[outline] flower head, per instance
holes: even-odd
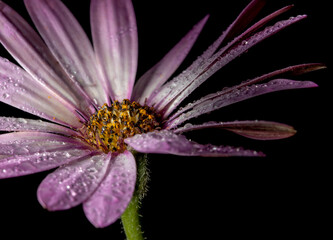
[[[323,64],[303,64],[280,69],[206,96],[179,109],[184,99],[217,71],[256,44],[306,17],[302,15],[284,20],[263,29],[264,25],[292,7],[288,6],[271,14],[244,30],[250,21],[254,19],[263,5],[263,1],[253,0],[230,26],[197,60],[178,76],[170,78],[184,60],[208,19],[207,15],[192,28],[162,59],[135,82],[138,54],[137,27],[131,0],[92,0],[90,14],[93,46],[77,21],[60,0],[24,0],[26,7],[40,35],[35,32],[22,17],[4,3],[0,2],[0,41],[16,60],[19,65],[0,58],[0,101],[35,115],[47,121],[0,117],[0,131],[12,132],[0,135],[0,178],[15,177],[58,168],[43,180],[38,189],[38,200],[46,208],[53,211],[67,209],[82,204],[87,218],[97,227],[109,226],[122,215],[129,203],[136,187],[137,172],[136,163],[133,153],[160,153],[191,156],[225,157],[232,156],[264,156],[262,152],[227,146],[203,145],[189,140],[181,133],[206,128],[221,128],[252,139],[266,140],[286,138],[294,134],[295,130],[288,125],[266,121],[211,122],[195,125],[185,123],[191,119],[240,101],[271,92],[290,89],[316,87],[315,83],[308,81],[298,81],[282,78],[287,74],[298,74],[323,68]]]

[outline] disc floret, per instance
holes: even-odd
[[[142,106],[136,102],[125,99],[120,103],[119,101],[115,101],[109,106],[105,104],[94,114],[90,117],[89,122],[85,124],[83,129],[84,139],[91,145],[106,152],[121,152],[125,151],[127,147],[123,140],[136,134],[146,133],[159,128],[159,116],[152,107],[146,105]]]

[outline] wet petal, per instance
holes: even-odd
[[[98,58],[102,66],[102,69],[108,91],[113,100],[117,100],[121,101],[125,98],[130,99],[137,69],[138,48],[137,29],[135,15],[131,0],[124,0],[120,1],[116,0],[92,0],[91,5],[91,24],[94,47]]]
[[[208,19],[208,15],[198,23],[198,24],[194,26],[192,30],[174,47],[153,67],[140,78],[136,84],[134,90],[133,95],[133,99],[136,100],[140,99],[140,103],[143,104],[145,103],[145,99],[150,97],[153,92],[168,80],[171,75],[173,74],[183,61],[192,47],[204,26]]]
[[[107,175],[101,184],[91,197],[83,204],[85,214],[91,223],[96,227],[102,228],[111,224],[119,218],[125,210],[131,199],[135,188],[136,178],[136,163],[134,157],[129,151],[125,151],[117,156],[112,160],[110,169]]]
[[[313,71],[314,71],[326,68],[325,64],[319,63],[308,63],[306,64],[302,64],[291,66],[271,72],[255,78],[253,79],[247,80],[238,85],[232,87],[226,88],[225,87],[223,91],[219,92],[219,95],[227,94],[238,89],[258,83],[279,76],[295,76]],[[193,103],[191,103],[180,109],[174,114],[168,118],[168,120],[166,126],[168,126],[168,122],[170,122],[181,114],[191,109],[205,101],[211,99],[211,97],[215,97],[217,95],[215,94],[211,94],[213,95],[208,95]]]
[[[173,81],[177,82],[179,78],[191,80],[191,81],[195,79],[200,73],[202,69],[202,66],[206,66],[205,65],[209,59],[216,51],[220,46],[222,42],[226,41],[232,38],[250,23],[251,19],[252,21],[260,11],[265,4],[266,1],[258,0],[252,0],[247,6],[240,14],[232,24],[220,35],[208,49],[181,74],[172,80],[170,83],[163,87],[163,91],[168,91],[168,88],[174,85]],[[158,105],[168,94],[159,93],[153,95],[146,101],[150,104]],[[186,83],[183,79],[181,82]],[[185,88],[185,84],[183,87]]]
[[[79,141],[62,136],[46,133],[31,133],[33,132],[26,133],[12,133],[0,135],[0,154],[2,157],[0,161],[0,178],[6,178],[26,175],[51,169],[78,159],[91,153],[91,150],[85,145]]]
[[[94,191],[95,191],[105,175],[111,158],[111,154],[100,154],[96,155],[92,155],[86,156],[74,162],[68,164],[59,168],[47,176],[40,185],[37,192],[38,200],[43,207],[51,211],[64,210],[78,205],[88,199]]]
[[[183,113],[171,121],[166,124],[167,128],[173,128],[182,123],[192,118],[197,117],[201,115],[241,101],[245,100],[268,93],[284,90],[296,89],[303,88],[308,88],[317,87],[317,85],[310,81],[297,81],[285,79],[276,79],[264,84],[255,84],[250,86],[246,86],[226,93],[223,91],[213,94],[211,94],[203,98],[205,101],[197,100],[201,103],[199,104],[194,103],[192,109],[187,112]]]
[[[224,66],[248,50],[255,45],[267,38],[275,34],[288,26],[297,22],[305,18],[305,15],[299,15],[299,16],[278,22],[274,25],[266,28],[262,31],[255,34],[245,40],[232,45],[232,47],[222,48],[215,54],[200,68],[200,72],[189,78],[185,78],[181,75],[163,87],[153,103],[157,103],[156,109],[164,112],[164,116],[165,118],[191,93],[211,76]]]
[[[194,156],[217,157],[244,156],[265,156],[260,152],[227,146],[202,145],[192,141],[187,140],[185,136],[179,135],[167,130],[162,130],[164,131],[145,133],[147,134],[136,135],[130,138],[125,139],[125,141],[128,145],[134,149],[139,152],[146,153],[155,153],[170,154],[186,156]]]
[[[77,135],[77,132],[71,129],[55,124],[39,120],[35,120],[22,118],[2,117],[0,117],[0,131],[17,131],[21,132],[23,131],[44,132],[55,133],[64,135],[73,136]]]
[[[24,19],[8,6],[0,1],[0,40],[2,44],[22,67],[31,75],[36,82],[36,85],[42,85],[51,90],[54,94],[76,106],[81,111],[89,115],[91,109],[93,109],[85,95],[77,86],[74,82],[70,80],[68,76],[59,64],[43,41]]]
[[[92,99],[95,99],[100,106],[107,101],[102,87],[100,84],[100,77],[96,65],[95,55],[91,44],[87,36],[73,15],[61,1],[55,0],[33,0],[35,1],[26,0],[25,2],[27,9],[39,32],[42,36],[47,45],[54,55],[71,78],[79,83]]]
[[[250,138],[258,140],[274,140],[286,138],[293,136],[297,132],[294,128],[288,125],[280,123],[267,121],[236,121],[232,122],[209,122],[198,125],[187,124],[183,127],[175,129],[174,132],[178,134],[181,133],[197,130],[209,128],[218,128],[228,130],[240,135]]]
[[[73,127],[79,127],[82,125],[79,121],[79,116],[75,116],[77,115],[75,107],[57,96],[53,91],[51,91],[45,86],[39,84],[25,71],[16,65],[3,58],[0,58],[0,101],[45,119],[65,125]]]

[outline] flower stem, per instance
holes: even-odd
[[[141,201],[146,194],[147,190],[147,184],[149,180],[149,172],[147,167],[148,163],[147,154],[133,153],[135,157],[137,165],[137,179],[136,188],[132,198],[127,208],[121,217],[122,222],[125,233],[128,240],[144,240],[143,234],[140,223],[139,218],[140,217],[139,212]]]
[[[132,199],[127,208],[121,217],[122,222],[123,226],[127,239],[128,240],[142,240],[144,239],[142,233],[141,226],[139,220],[139,212],[138,214],[139,206],[140,202],[138,194],[135,193]]]

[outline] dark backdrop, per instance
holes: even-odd
[[[330,160],[329,149],[331,141],[330,96],[331,77],[329,69],[305,75],[300,79],[312,80],[319,84],[319,88],[274,93],[236,104],[198,119],[198,121],[263,120],[277,121],[292,125],[298,130],[297,134],[289,139],[277,141],[258,141],[246,139],[223,131],[205,131],[197,132],[187,135],[192,139],[202,143],[229,144],[262,151],[267,154],[267,158],[195,158],[166,155],[150,155],[151,180],[149,193],[143,204],[142,214],[143,218],[142,223],[148,239],[197,239],[200,235],[204,239],[227,239],[243,237],[250,237],[270,239],[275,236],[282,238],[311,236],[317,240],[329,224],[322,218],[328,215],[326,205],[328,194],[331,190],[328,186],[328,164]],[[269,1],[260,16],[264,16],[280,7],[293,3],[296,7],[282,17],[306,13],[309,17],[261,43],[214,75],[200,90],[191,95],[188,101],[270,71],[295,64],[313,62],[324,62],[330,67],[329,58],[330,44],[329,1],[280,0],[282,1]],[[213,1],[172,0],[164,1],[149,0],[143,1],[134,0],[139,32],[139,56],[138,77],[142,74],[160,59],[191,27],[209,12],[211,17],[193,49],[182,66],[182,70],[205,50],[232,21],[249,1],[245,0],[229,1]],[[0,227],[1,234],[14,237],[78,237],[92,237],[96,239],[124,239],[120,221],[105,229],[96,229],[86,220],[81,206],[63,212],[48,212],[41,207],[36,198],[36,191],[39,184],[48,173],[43,173],[11,179],[0,180]],[[89,1],[67,1],[66,3],[89,33]],[[34,117],[1,103],[1,116]],[[29,19],[21,0],[12,0],[7,2],[27,19]],[[2,47],[1,56],[11,58]]]

